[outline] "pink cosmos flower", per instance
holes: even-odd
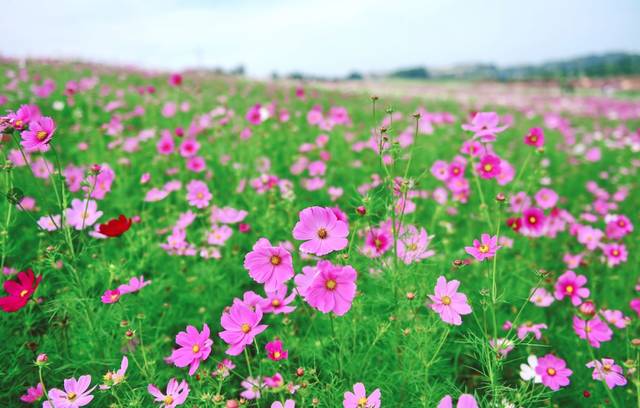
[[[276,247],[272,246],[269,240],[265,238],[260,238],[253,247],[253,250],[246,255],[244,261],[244,266],[249,272],[249,274],[254,281],[265,285],[265,291],[274,291],[294,276],[291,254],[285,248],[281,246]]]
[[[272,403],[271,408],[295,408],[295,401],[290,399],[288,399],[283,404],[279,401],[275,401]]]
[[[344,393],[343,408],[380,408],[381,404],[381,393],[379,388],[375,389],[367,398],[365,385],[361,383],[356,383],[353,387],[353,392],[349,391]]]
[[[461,394],[458,400],[456,407],[459,408],[478,408],[477,403],[473,395],[467,394]],[[453,408],[453,403],[452,398],[450,395],[446,395],[438,404],[437,408]]]
[[[42,229],[48,231],[56,231],[61,225],[61,215],[58,214],[54,215],[49,215],[40,217],[37,222],[38,226]]]
[[[554,295],[557,300],[562,300],[565,296],[570,298],[571,301],[574,306],[579,306],[582,302],[582,298],[586,298],[591,294],[588,288],[583,287],[587,282],[587,278],[583,275],[576,275],[575,272],[569,270],[560,276],[558,278],[555,285],[555,291]]]
[[[480,161],[476,168],[478,173],[481,177],[485,179],[489,179],[496,178],[501,172],[501,159],[494,155],[488,154],[483,156]]]
[[[550,388],[551,390],[556,391],[565,386],[569,385],[570,381],[569,378],[572,374],[572,370],[568,369],[564,360],[555,356],[552,354],[548,354],[538,359],[538,364],[535,369],[536,374],[540,375],[542,379],[542,384]]]
[[[288,358],[288,351],[283,349],[283,345],[281,340],[273,340],[275,341],[268,342],[265,346],[265,350],[267,351],[267,355],[270,360],[275,361],[283,360]]]
[[[117,303],[121,296],[121,292],[117,289],[113,289],[115,290],[106,290],[102,296],[101,299],[102,303],[106,304],[110,304]]]
[[[604,234],[601,230],[594,228],[590,226],[579,226],[577,240],[582,244],[588,249],[592,251],[596,249],[599,245],[600,241]]]
[[[398,241],[398,257],[406,264],[410,264],[414,262],[418,262],[424,259],[431,257],[435,255],[435,251],[428,249],[430,243],[433,236],[428,236],[427,231],[423,228],[417,229],[414,225],[409,225],[405,228],[404,228]]]
[[[613,335],[612,331],[605,322],[604,322],[597,316],[596,316],[590,320],[582,320],[577,316],[573,316],[573,328],[580,339],[587,339],[591,346],[595,348],[599,348],[601,342],[610,341]]]
[[[204,171],[206,168],[206,162],[204,158],[200,156],[194,156],[187,159],[186,168],[190,171],[197,173]]]
[[[64,391],[56,388],[49,389],[48,397],[51,402],[47,401],[43,402],[43,408],[78,408],[87,405],[92,401],[94,397],[91,393],[95,388],[95,386],[90,389],[91,377],[90,375],[79,376],[79,379],[72,378],[64,380]]]
[[[538,148],[543,146],[545,141],[543,129],[538,127],[535,127],[530,129],[528,133],[524,138],[524,143],[530,146],[538,147]]]
[[[518,327],[517,331],[517,335],[519,339],[524,340],[529,333],[533,333],[536,340],[540,340],[542,336],[541,329],[547,329],[547,324],[535,324],[528,322]]]
[[[180,144],[179,151],[181,156],[186,158],[195,156],[198,152],[200,148],[200,144],[194,139],[186,139]]]
[[[93,225],[103,214],[103,212],[97,210],[97,203],[93,200],[85,200],[73,199],[71,203],[71,207],[65,210],[66,219],[68,224],[77,230],[81,230]]]
[[[294,311],[297,307],[288,305],[293,302],[297,293],[293,292],[287,297],[287,285],[282,285],[271,291],[266,291],[267,299],[261,299],[259,305],[264,313],[283,314],[288,314]]]
[[[240,222],[244,220],[248,214],[248,212],[243,210],[238,210],[234,208],[230,207],[219,208],[214,206],[211,211],[211,217],[210,219],[211,223],[234,224]]]
[[[356,284],[357,272],[349,265],[343,266],[335,265],[328,261],[320,261],[315,268],[316,272],[310,280],[305,288],[298,289],[308,304],[324,313],[332,312],[338,316],[342,316],[349,311],[356,293]]]
[[[29,387],[24,395],[20,396],[20,401],[27,403],[34,403],[38,401],[42,398],[44,394],[42,384],[38,383],[35,387]]]
[[[54,121],[49,117],[41,117],[29,123],[29,130],[21,132],[21,137],[22,139],[21,144],[26,152],[45,152],[49,150],[49,143],[51,140],[56,129]]]
[[[140,275],[140,277],[132,277],[127,284],[123,284],[118,287],[120,294],[125,294],[132,293],[136,292],[140,290],[144,287],[150,285],[153,281],[145,281],[144,276]]]
[[[264,331],[268,326],[260,323],[264,312],[259,308],[252,310],[246,305],[241,302],[234,302],[227,312],[223,312],[221,318],[221,325],[225,330],[217,334],[230,346],[225,352],[230,355],[237,355],[241,353],[247,345],[251,344],[256,335]]]
[[[247,400],[251,400],[260,399],[261,396],[262,382],[260,377],[252,378],[254,377],[248,377],[240,383],[245,390],[240,393],[241,397]]]
[[[536,193],[535,198],[536,202],[540,208],[544,209],[548,209],[552,208],[557,204],[559,196],[556,192],[548,188],[542,188]]]
[[[32,112],[30,105],[21,105],[19,109],[15,112],[10,112],[7,116],[10,124],[14,129],[18,130],[22,130],[26,128],[33,119],[37,119],[39,116],[39,112]]]
[[[113,386],[117,385],[121,383],[125,380],[125,377],[128,366],[128,358],[125,356],[122,357],[120,368],[116,371],[110,371],[105,374],[103,378],[105,383],[99,386],[99,390],[104,390],[109,389]]]
[[[176,337],[176,342],[180,347],[172,352],[170,359],[175,366],[182,367],[190,366],[189,375],[192,376],[198,368],[201,362],[206,360],[210,354],[213,342],[210,338],[210,331],[208,326],[205,322],[202,332],[198,332],[194,326],[188,325],[185,331],[179,332]]]
[[[503,358],[507,356],[509,352],[513,350],[516,344],[511,340],[506,338],[499,338],[497,339],[490,339],[489,344],[494,352],[496,352],[499,356]]]
[[[618,215],[611,218],[608,222],[605,229],[607,237],[610,239],[617,240],[622,238],[633,231],[634,228],[632,223],[629,218],[623,215]]]
[[[625,244],[611,243],[601,245],[601,249],[607,260],[607,265],[611,267],[615,266],[619,264],[627,261],[628,254]]]
[[[179,383],[175,378],[171,378],[168,383],[166,390],[166,394],[164,394],[153,384],[148,385],[147,389],[150,394],[155,397],[155,402],[161,403],[159,408],[173,408],[183,404],[189,395],[189,387],[186,381],[184,380]]]
[[[231,237],[233,233],[233,229],[227,225],[212,225],[211,230],[207,236],[207,242],[211,245],[224,245],[227,240]]]
[[[187,195],[186,197],[189,203],[189,205],[194,206],[197,208],[206,208],[209,204],[210,200],[212,199],[212,195],[209,190],[207,185],[203,181],[197,180],[192,180],[187,186]]]
[[[629,304],[630,308],[635,311],[638,315],[639,319],[640,317],[640,298],[634,298],[636,299],[632,299]]]
[[[461,315],[471,314],[472,310],[467,301],[466,295],[457,292],[460,282],[457,280],[452,280],[448,282],[444,276],[440,276],[434,289],[435,295],[428,295],[432,302],[427,305],[441,316],[439,317],[446,323],[456,325],[462,325]]]
[[[606,321],[611,324],[620,329],[624,328],[630,323],[631,319],[628,317],[624,316],[623,312],[619,310],[602,310],[602,314]]]
[[[492,237],[488,234],[485,233],[481,235],[481,241],[475,240],[473,242],[473,246],[465,247],[465,251],[479,261],[482,261],[486,259],[490,259],[494,257],[497,250],[502,247],[498,244],[498,236],[494,236]]]
[[[491,142],[496,140],[496,135],[504,130],[509,126],[499,126],[500,118],[496,112],[478,112],[473,117],[470,124],[463,124],[461,129],[468,131],[474,132],[474,138],[478,139],[482,142]]]
[[[593,368],[592,379],[599,381],[604,381],[609,389],[612,389],[617,386],[626,386],[627,381],[623,373],[622,367],[616,364],[613,359],[604,358],[601,360],[593,360],[586,364],[586,367]]]
[[[530,301],[539,307],[547,307],[551,305],[554,301],[553,295],[543,288],[536,288],[532,293],[530,297]]]
[[[313,206],[302,210],[299,215],[300,219],[296,224],[293,230],[293,237],[298,240],[302,240],[306,241],[300,246],[300,250],[303,252],[322,256],[334,251],[338,251],[344,249],[348,244],[347,236],[349,235],[348,224],[338,219],[335,214],[330,208]]]

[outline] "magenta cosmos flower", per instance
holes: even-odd
[[[583,287],[587,282],[587,278],[583,275],[577,275],[572,270],[567,271],[559,277],[555,285],[555,292],[554,294],[556,299],[561,300],[568,296],[574,306],[579,306],[582,302],[582,298],[586,298],[591,294],[588,288]]]
[[[610,341],[613,335],[612,331],[605,322],[604,322],[597,316],[590,320],[583,320],[576,316],[573,316],[573,328],[577,335],[582,339],[587,339],[591,346],[595,348],[599,348],[602,341],[603,342]]]
[[[64,380],[64,391],[56,388],[49,389],[48,395],[49,401],[45,401],[43,404],[43,408],[78,408],[87,405],[92,401],[94,397],[91,393],[95,387],[89,389],[91,381],[91,375],[85,375],[78,378],[79,379],[72,378]]]
[[[35,387],[29,387],[24,395],[20,396],[20,401],[27,403],[33,403],[38,401],[42,398],[44,394],[42,384],[38,383]]]
[[[379,408],[381,405],[381,393],[379,388],[374,390],[367,398],[365,385],[361,383],[356,383],[353,387],[353,392],[349,391],[344,393],[343,408]]]
[[[294,272],[291,254],[282,246],[273,247],[267,238],[260,238],[253,247],[253,250],[246,255],[244,261],[244,266],[253,280],[265,286],[265,291],[274,291],[294,276]]]
[[[433,303],[427,304],[431,309],[438,313],[444,322],[455,325],[462,325],[461,315],[467,315],[473,311],[468,303],[466,295],[457,292],[460,283],[457,279],[448,282],[444,276],[440,276],[434,289],[435,295],[428,295]]]
[[[543,128],[535,127],[530,129],[528,133],[524,138],[524,143],[530,146],[537,147],[542,147],[545,141]]]
[[[472,395],[468,394],[461,394],[456,405],[457,408],[476,408],[478,407],[477,403],[475,399]],[[438,404],[437,408],[453,408],[453,401],[451,395],[446,395]]]
[[[121,297],[121,293],[118,288],[113,290],[106,290],[102,296],[101,295],[101,299],[102,303],[106,304],[110,304],[117,303]]]
[[[256,335],[264,331],[268,326],[260,323],[263,313],[259,307],[253,310],[243,303],[239,301],[234,301],[233,305],[229,308],[228,312],[223,312],[221,319],[221,325],[225,330],[217,334],[230,346],[225,352],[230,355],[237,355],[241,353],[247,345],[251,344]]]
[[[150,394],[155,397],[155,402],[160,402],[160,408],[173,408],[184,403],[189,394],[189,388],[187,383],[184,379],[180,384],[175,378],[171,378],[168,383],[166,390],[166,394],[164,394],[153,384],[148,385],[147,389]]]
[[[605,382],[608,388],[612,389],[617,386],[623,386],[627,384],[627,381],[623,373],[622,367],[616,364],[613,359],[604,358],[601,360],[593,360],[586,364],[586,367],[593,368],[592,379]]]
[[[482,178],[486,179],[490,179],[495,178],[499,176],[501,172],[501,161],[498,157],[493,155],[487,154],[481,158],[480,162],[476,168],[478,173]]]
[[[21,144],[26,152],[37,152],[35,151],[45,152],[49,150],[49,143],[51,140],[56,129],[54,121],[49,117],[40,117],[29,124],[29,130],[21,132],[21,137],[22,139]]]
[[[356,283],[357,273],[354,268],[349,265],[343,266],[335,265],[328,261],[320,261],[317,265],[313,274],[307,281],[297,280],[299,292],[310,305],[324,313],[332,312],[337,315],[341,316],[348,312],[351,306],[356,293]]]
[[[210,330],[207,324],[205,323],[201,332],[198,332],[194,326],[188,325],[185,331],[179,332],[176,337],[176,342],[180,347],[172,352],[169,358],[171,362],[178,367],[183,367],[190,366],[189,375],[191,376],[195,373],[199,366],[201,361],[205,361],[211,353],[211,347],[213,342],[210,338]]]
[[[536,374],[540,375],[544,385],[555,391],[559,390],[562,387],[567,386],[570,382],[569,378],[572,374],[572,370],[568,369],[564,360],[555,356],[552,354],[548,354],[538,359],[538,364],[535,369]]]
[[[479,261],[492,258],[495,256],[497,250],[502,247],[498,244],[498,236],[491,237],[490,235],[485,233],[481,235],[480,241],[476,240],[473,241],[473,246],[465,247],[465,251]]]
[[[300,220],[296,224],[293,230],[293,237],[298,240],[302,240],[306,241],[299,247],[302,252],[323,256],[331,252],[344,249],[348,243],[347,237],[349,233],[347,223],[338,219],[334,212],[329,208],[315,206],[303,209],[299,214]]]
[[[283,350],[283,344],[281,340],[274,340],[266,344],[265,349],[267,351],[267,355],[270,360],[275,361],[283,360],[288,358],[288,350]]]

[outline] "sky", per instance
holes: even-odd
[[[444,67],[464,63],[495,63],[501,66],[540,62],[609,51],[640,52],[640,0],[248,0],[3,0],[4,10],[0,19],[0,54],[12,57],[76,58],[91,61],[176,71],[190,67],[221,67],[227,69],[243,64],[250,75],[259,77],[296,72],[327,76],[342,76],[350,72],[384,72],[398,68],[415,66]]]

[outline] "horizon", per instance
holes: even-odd
[[[426,5],[416,0],[399,0],[391,8],[380,0],[341,2],[337,0],[314,0],[301,4],[291,0],[263,2],[247,0],[229,4],[199,0],[159,0],[150,12],[143,3],[131,3],[124,0],[88,4],[79,0],[66,0],[53,4],[44,0],[23,2],[10,0],[9,4],[16,15],[30,15],[34,9],[48,16],[47,24],[33,24],[24,30],[24,21],[15,18],[0,25],[0,35],[7,41],[0,49],[0,54],[13,58],[45,58],[82,61],[169,71],[203,68],[231,69],[242,65],[249,76],[268,77],[274,72],[283,75],[299,72],[315,76],[340,77],[356,71],[365,74],[386,72],[409,67],[425,67],[437,70],[466,65],[491,64],[500,67],[532,65],[612,52],[640,53],[640,1],[620,0],[607,4],[594,0],[569,0],[559,5],[550,0],[543,0],[534,4],[517,4],[503,0],[490,0],[481,4],[471,1],[453,4],[444,0],[433,1]]]

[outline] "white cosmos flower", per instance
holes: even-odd
[[[520,376],[523,380],[528,381],[533,380],[535,384],[543,382],[541,376],[534,371],[538,364],[538,358],[534,355],[530,355],[527,360],[528,364],[520,364]]]

